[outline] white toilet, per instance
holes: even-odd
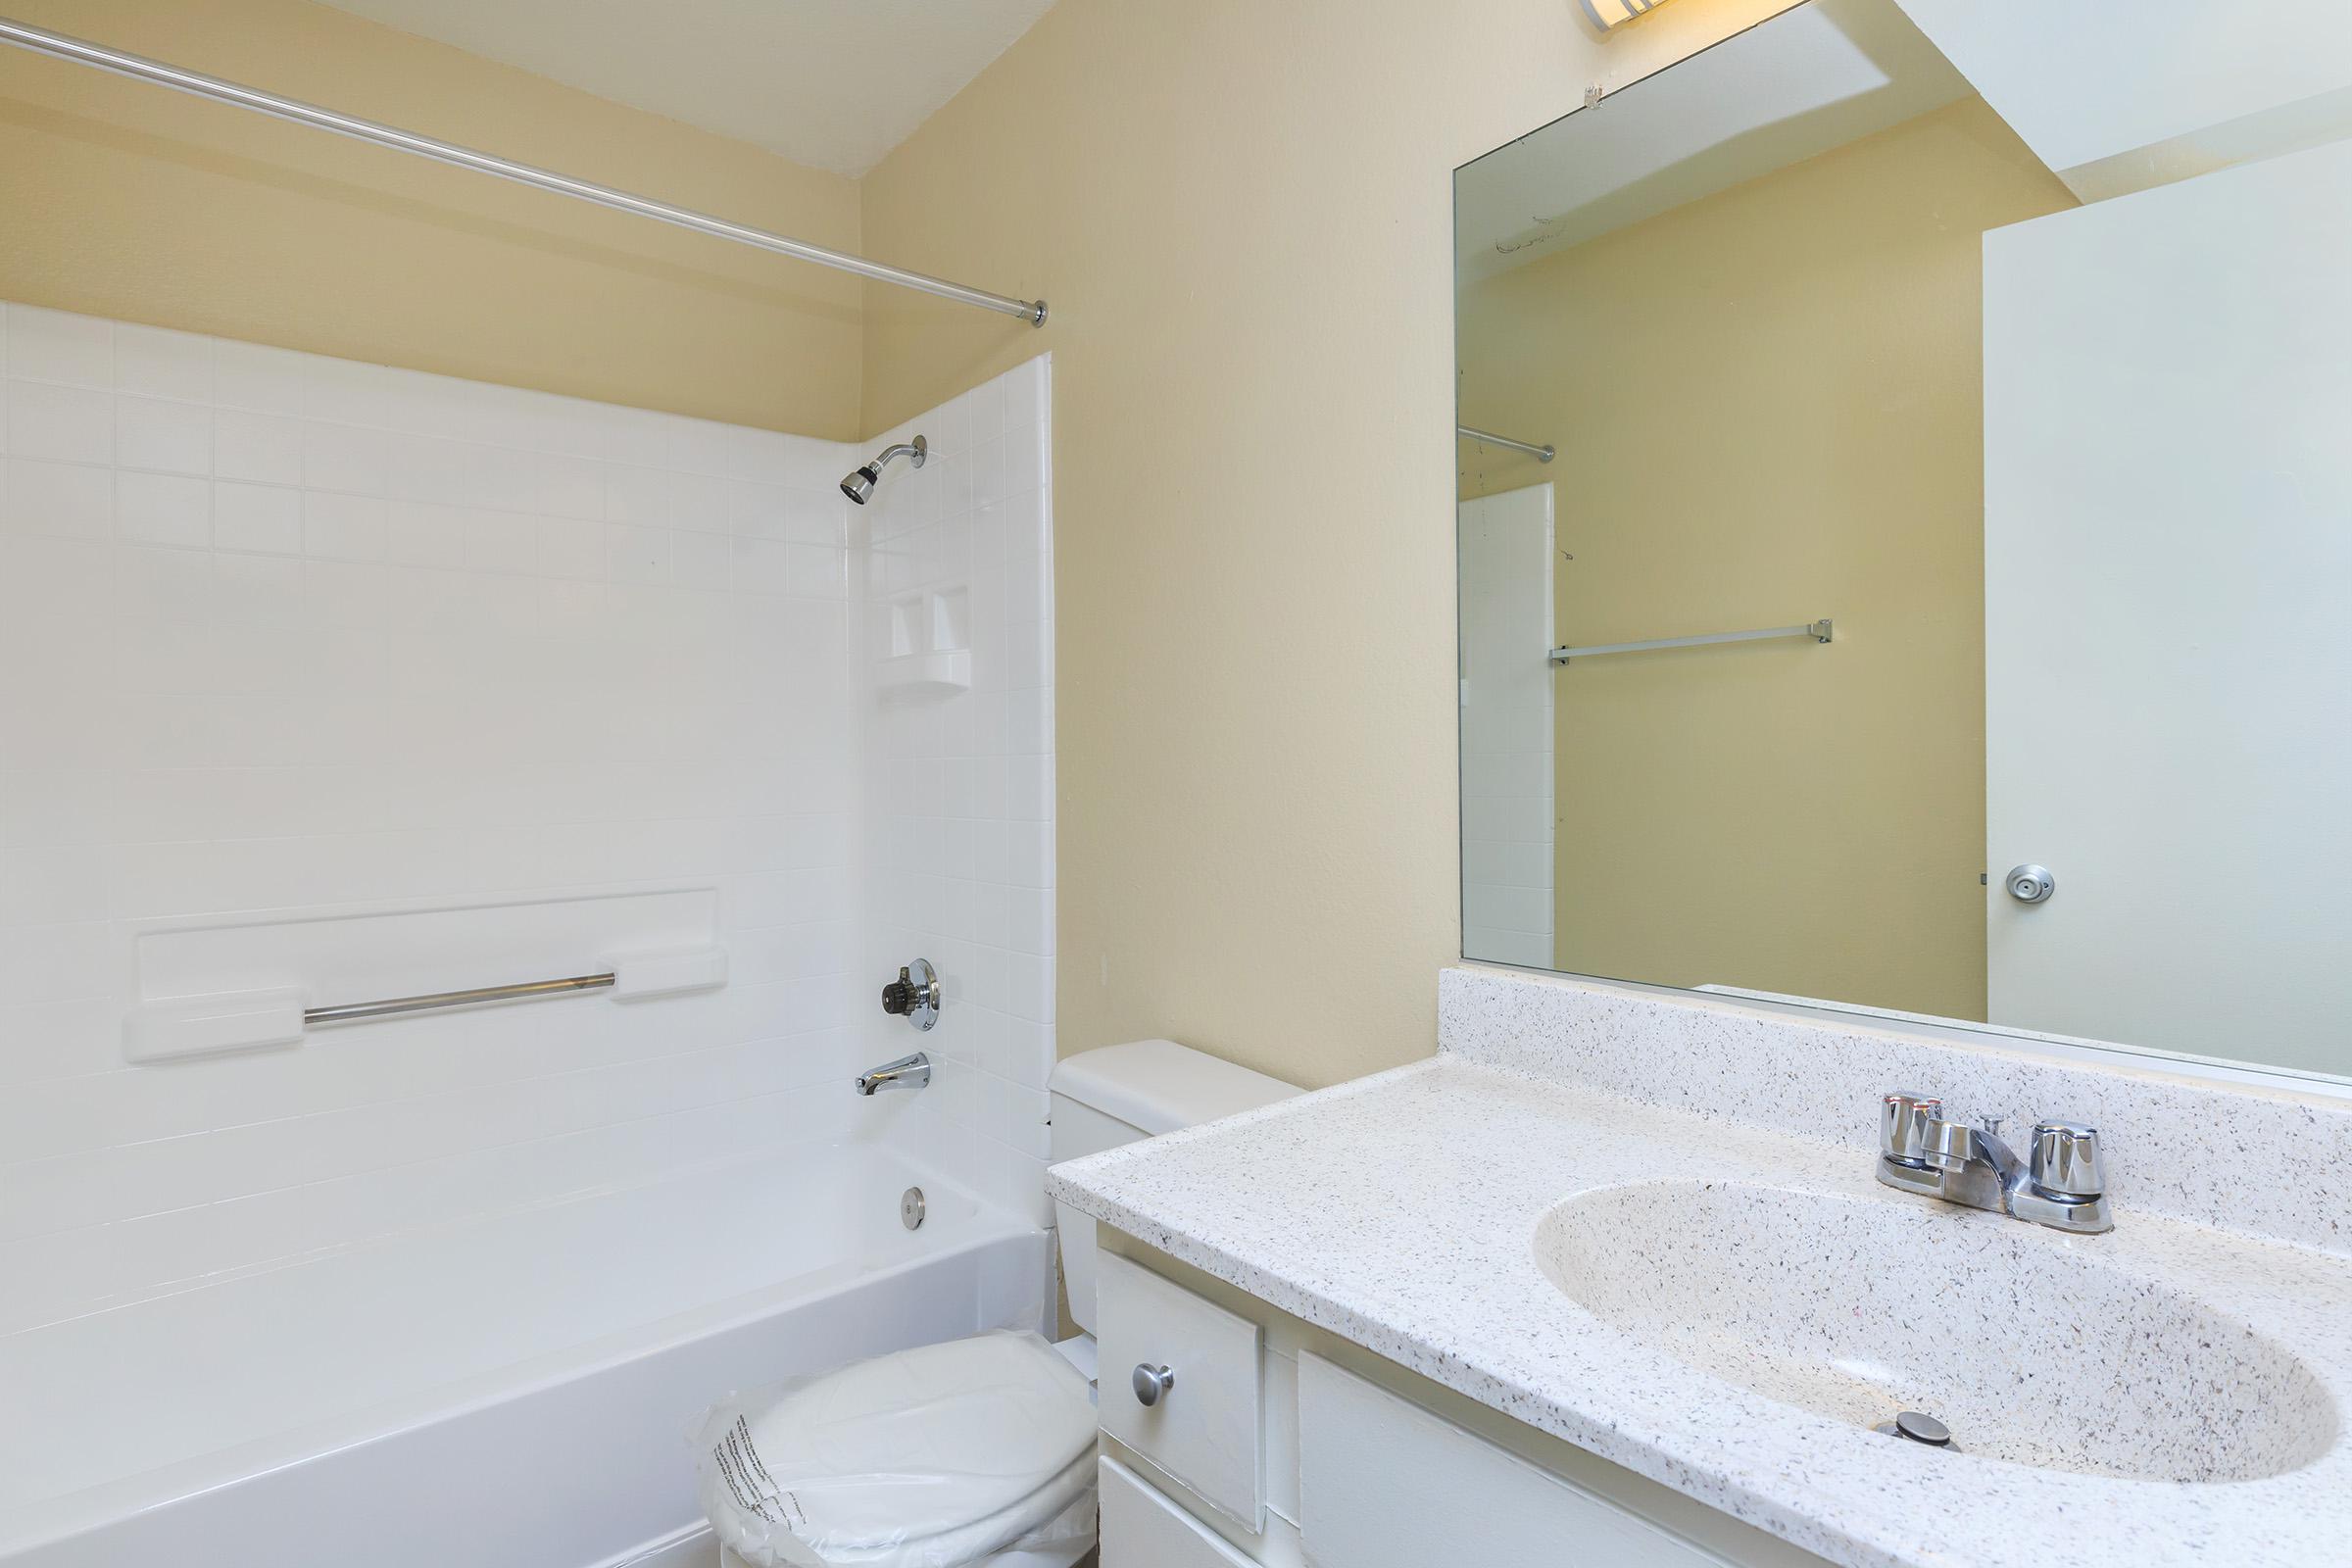
[[[763,1412],[745,1435],[743,1471],[789,1470],[791,1486],[753,1500],[753,1511],[710,1501],[726,1568],[787,1563],[806,1568],[858,1564],[881,1568],[1068,1568],[1093,1547],[1096,1414],[1088,1386],[1094,1371],[1095,1222],[1057,1204],[1057,1235],[1070,1310],[1082,1333],[1050,1349],[1034,1339],[996,1335],[919,1348],[845,1369],[798,1390]],[[1059,1162],[1298,1095],[1296,1087],[1162,1039],[1096,1049],[1061,1060],[1051,1077],[1051,1159]],[[738,1485],[731,1494],[739,1502],[759,1489]]]

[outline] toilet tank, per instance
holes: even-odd
[[[1236,1113],[1299,1094],[1298,1087],[1166,1040],[1147,1040],[1095,1049],[1062,1059],[1051,1076],[1051,1160],[1058,1162]],[[1095,1328],[1095,1222],[1092,1217],[1056,1203],[1057,1235],[1072,1318],[1091,1335]]]

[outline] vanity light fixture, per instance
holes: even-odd
[[[1665,0],[1579,0],[1579,4],[1591,22],[1605,33],[1653,10]]]

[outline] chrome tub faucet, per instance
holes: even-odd
[[[1900,1190],[1992,1211],[2076,1234],[2099,1234],[2114,1228],[2105,1194],[2099,1133],[2076,1121],[2046,1120],[2036,1123],[2027,1160],[2021,1161],[1997,1135],[1997,1122],[1974,1126],[1944,1119],[1941,1100],[1905,1090],[1883,1096],[1878,1181]]]
[[[933,1069],[926,1054],[917,1053],[880,1065],[858,1075],[855,1081],[855,1090],[860,1096],[869,1098],[879,1091],[894,1089],[919,1089],[928,1083]]]

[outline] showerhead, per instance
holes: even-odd
[[[851,501],[863,506],[869,501],[886,467],[892,460],[901,456],[908,456],[914,468],[923,466],[927,459],[927,439],[918,433],[910,442],[892,446],[841,481],[840,488]]]

